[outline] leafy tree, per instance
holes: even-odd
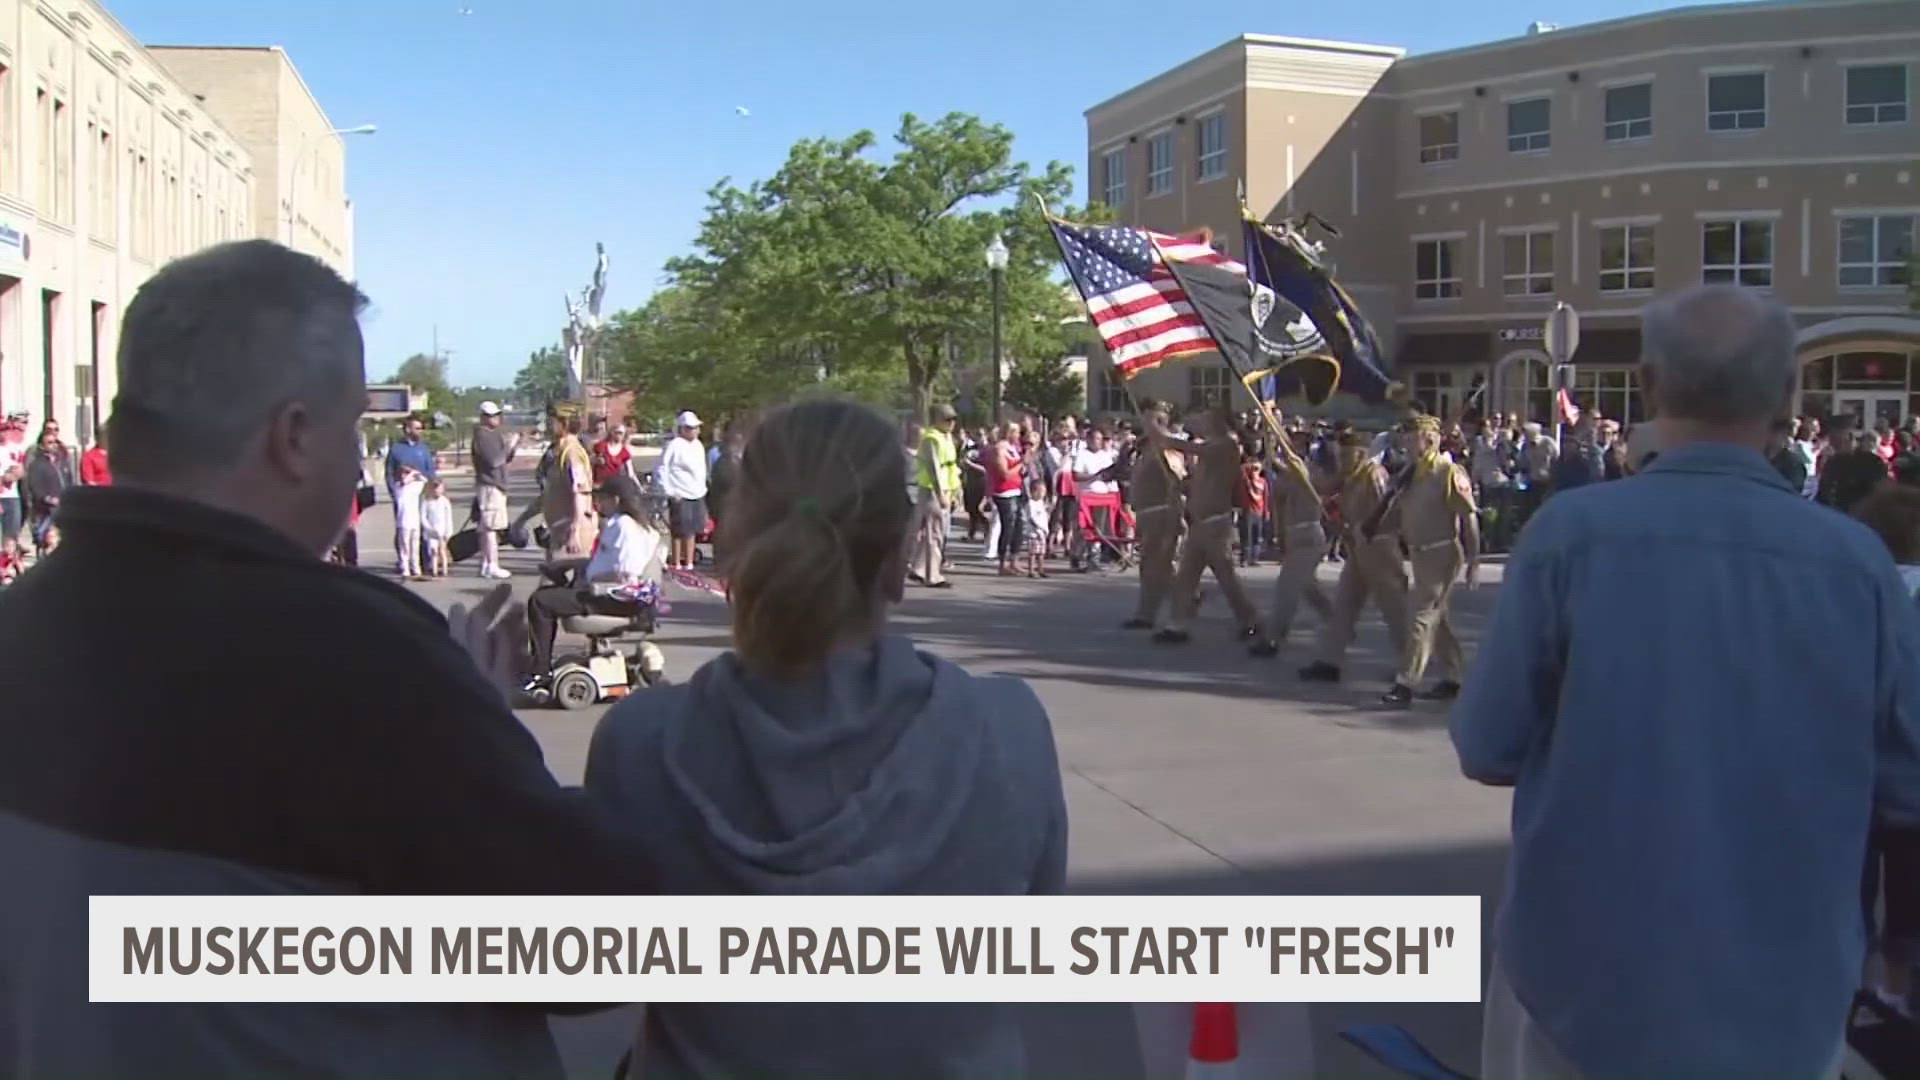
[[[566,400],[569,389],[569,373],[564,351],[555,346],[547,346],[531,353],[527,362],[516,375],[511,394],[516,404],[528,408],[539,408],[549,403]]]
[[[427,394],[429,408],[443,408],[448,398],[449,390],[446,357],[423,354],[414,354],[401,363],[396,371],[387,381],[394,384],[403,384],[415,391]]]
[[[1086,400],[1084,380],[1069,367],[1064,356],[1048,360],[1023,360],[1013,364],[1003,387],[1003,397],[1006,408],[1022,410],[1053,419],[1084,412]]]
[[[1011,252],[1005,280],[1007,347],[1010,355],[1059,355],[1060,320],[1070,309],[1053,277],[1058,255],[1032,194],[1059,205],[1070,190],[1070,168],[1056,161],[1038,175],[1012,157],[1013,136],[1006,128],[957,113],[929,124],[908,113],[895,131],[892,159],[878,159],[874,134],[800,141],[773,177],[742,189],[725,180],[714,187],[693,255],[669,263],[670,278],[708,319],[702,346],[709,363],[739,365],[734,373],[704,372],[701,385],[724,398],[723,387],[764,400],[812,382],[875,392],[886,383],[904,388],[904,405],[922,416],[946,377],[949,342],[987,339],[991,290],[983,251],[998,232]],[[676,368],[653,351],[654,377]]]

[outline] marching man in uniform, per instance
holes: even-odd
[[[1449,700],[1458,696],[1464,665],[1464,651],[1448,620],[1448,602],[1464,563],[1466,587],[1473,588],[1477,582],[1479,543],[1477,511],[1467,471],[1440,454],[1441,434],[1438,418],[1424,415],[1414,420],[1414,458],[1409,476],[1384,515],[1383,531],[1404,541],[1412,567],[1409,601],[1409,631],[1399,674],[1381,703],[1403,706],[1409,703],[1431,657],[1437,652],[1444,678],[1420,696],[1432,700]]]
[[[1166,626],[1154,635],[1155,642],[1186,643],[1190,636],[1188,628],[1200,602],[1199,584],[1203,571],[1211,569],[1239,624],[1242,639],[1259,640],[1262,635],[1255,609],[1236,573],[1232,549],[1235,538],[1234,494],[1239,472],[1240,456],[1223,411],[1216,407],[1200,411],[1188,428],[1200,437],[1198,441],[1173,436],[1167,429],[1164,416],[1148,416],[1148,422],[1155,444],[1185,455],[1191,467],[1187,500],[1188,534],[1173,585],[1172,614]]]
[[[1139,598],[1135,614],[1121,625],[1125,629],[1153,629],[1175,574],[1175,555],[1179,542],[1184,508],[1179,476],[1174,473],[1168,449],[1153,433],[1166,431],[1168,419],[1164,406],[1147,402],[1141,411],[1147,430],[1138,447],[1131,473],[1129,494],[1136,522],[1137,555],[1139,571]]]
[[[1324,510],[1314,470],[1304,459],[1306,432],[1293,432],[1280,435],[1291,443],[1278,449],[1277,509],[1275,517],[1279,527],[1284,560],[1276,583],[1268,636],[1249,645],[1249,653],[1260,658],[1275,656],[1286,639],[1302,599],[1326,623],[1331,619],[1331,608],[1315,577],[1329,547],[1323,525]]]
[[[1342,565],[1332,605],[1332,616],[1323,624],[1318,659],[1298,672],[1305,681],[1338,682],[1341,678],[1344,655],[1353,638],[1359,614],[1370,598],[1381,612],[1397,664],[1406,655],[1408,638],[1408,585],[1397,536],[1367,529],[1378,525],[1377,517],[1389,495],[1390,481],[1386,470],[1371,454],[1368,442],[1352,432],[1341,435],[1338,452],[1342,478],[1338,493],[1347,557]]]

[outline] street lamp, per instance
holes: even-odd
[[[295,225],[298,177],[307,157],[312,153],[320,139],[333,136],[356,135],[374,135],[378,129],[375,124],[364,124],[351,127],[334,129],[309,136],[302,144],[289,176],[286,221],[288,247],[298,250]]]
[[[1003,353],[1002,348],[1003,290],[1004,273],[1008,264],[1009,252],[1001,236],[997,232],[985,253],[992,283],[992,320],[991,373],[989,405],[991,420],[998,422],[1000,415]]]

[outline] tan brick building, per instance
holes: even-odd
[[[256,172],[250,228],[253,235],[273,238],[328,262],[350,280],[353,276],[353,209],[345,187],[345,145],[340,135],[285,53],[278,47],[152,46],[149,52],[194,94],[249,152]]]
[[[1609,415],[1639,418],[1637,311],[1650,295],[1710,279],[1773,289],[1801,323],[1803,410],[1895,419],[1920,411],[1920,320],[1906,307],[1905,266],[1920,218],[1920,126],[1914,117],[1914,77],[1920,69],[1920,4],[1909,0],[1798,0],[1683,8],[1408,58],[1398,48],[1247,35],[1191,60],[1087,111],[1090,197],[1111,204],[1122,221],[1172,231],[1209,227],[1238,255],[1238,184],[1255,210],[1273,216],[1313,210],[1343,229],[1327,256],[1379,331],[1396,371],[1425,403],[1449,415],[1467,403],[1546,418],[1551,394],[1538,328],[1554,301],[1565,300],[1583,313],[1578,392]],[[1187,405],[1225,394],[1228,376],[1216,360],[1142,374],[1135,390]],[[1100,357],[1088,382],[1096,411],[1124,407]]]

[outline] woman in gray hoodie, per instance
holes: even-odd
[[[766,417],[746,441],[726,515],[730,540],[722,570],[729,582],[734,650],[700,668],[686,684],[641,691],[610,711],[595,733],[587,767],[587,790],[629,826],[636,857],[646,861],[664,893],[798,895],[1015,895],[1059,892],[1065,874],[1067,819],[1050,722],[1035,694],[1016,678],[976,677],[884,630],[888,608],[902,599],[915,509],[905,500],[906,470],[891,423],[851,402],[817,401],[788,406]],[[639,1071],[648,1078],[1002,1078],[1023,1075],[1026,1060],[1013,1007],[999,1004],[664,1004],[649,1007]]]

